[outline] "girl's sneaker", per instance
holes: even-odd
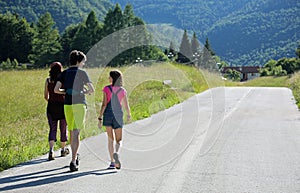
[[[115,165],[116,169],[121,169],[121,165],[118,154],[116,152],[115,154],[114,152],[113,157],[115,161]]]
[[[115,169],[115,163],[113,162],[112,161],[107,169]]]

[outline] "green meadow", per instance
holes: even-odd
[[[0,171],[11,167],[36,157],[47,153],[49,149],[48,142],[48,135],[49,129],[46,116],[46,108],[47,102],[44,100],[43,95],[45,80],[48,76],[49,69],[41,70],[11,71],[0,71]],[[272,78],[274,77],[259,78],[245,83],[233,82],[227,81],[223,82],[220,75],[203,70],[199,70],[193,67],[170,63],[158,63],[150,66],[133,65],[119,68],[123,73],[125,85],[124,86],[127,90],[133,121],[148,117],[155,113],[168,108],[183,101],[192,96],[213,87],[224,86],[284,86],[292,88],[296,99],[299,101],[300,81],[300,75],[297,74],[291,77]],[[88,110],[86,118],[86,128],[81,131],[81,139],[104,132],[97,128],[97,118],[102,99],[102,88],[110,83],[108,81],[109,72],[113,68],[94,68],[92,69],[86,69],[92,80],[95,87],[95,93],[87,96],[88,106]],[[170,84],[162,84],[166,80],[172,80]],[[59,140],[56,145],[57,150],[59,147]]]
[[[6,169],[33,158],[48,152],[48,134],[49,130],[46,115],[46,108],[47,102],[44,100],[43,95],[45,80],[48,77],[49,69],[41,70],[11,71],[4,71],[0,72],[0,155],[0,171]],[[193,95],[209,88],[209,82],[205,76],[206,72],[200,71],[195,68],[168,63],[159,63],[147,67],[135,65],[120,68],[124,76],[125,87],[128,93],[132,116],[133,121],[149,117],[150,115],[179,103]],[[95,87],[95,94],[87,96],[88,106],[88,110],[86,118],[86,128],[81,131],[81,139],[103,132],[97,126],[97,118],[102,99],[102,88],[110,83],[108,81],[109,71],[113,68],[99,68],[95,69],[87,69]],[[165,80],[171,80],[171,84],[165,86],[162,82]],[[59,149],[59,141],[55,147]],[[212,79],[218,79],[215,77],[208,77]]]

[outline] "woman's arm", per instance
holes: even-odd
[[[54,89],[54,93],[59,94],[66,94],[66,92],[65,91],[61,89],[62,85],[63,84],[59,81],[57,81],[57,82]]]
[[[127,121],[129,122],[131,119],[131,114],[129,105],[127,95],[125,95],[123,101],[125,109],[127,113]]]
[[[107,97],[105,92],[103,92],[103,99],[100,111],[99,116],[98,118],[102,118],[107,105]]]
[[[47,102],[49,98],[48,85],[48,77],[45,82],[44,93],[44,98]]]
[[[103,99],[100,111],[98,118],[99,122],[98,123],[98,128],[101,128],[102,124],[102,121],[103,115],[107,105],[107,97],[104,91],[103,94]]]

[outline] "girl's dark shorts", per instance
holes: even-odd
[[[113,128],[114,129],[123,128],[123,113],[114,114],[112,113],[104,113],[103,118],[103,126],[109,126]]]

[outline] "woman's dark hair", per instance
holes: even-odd
[[[80,51],[75,50],[71,51],[71,52],[69,56],[69,62],[71,66],[76,65],[78,61],[79,63],[82,62],[85,58],[86,60],[86,55],[82,52]]]
[[[121,72],[117,70],[110,71],[110,74],[109,74],[112,79],[112,85],[115,86],[123,86],[123,77]]]
[[[53,62],[50,66],[49,77],[50,75],[50,81],[52,81],[56,82],[59,75],[62,71],[62,64],[59,62]]]

